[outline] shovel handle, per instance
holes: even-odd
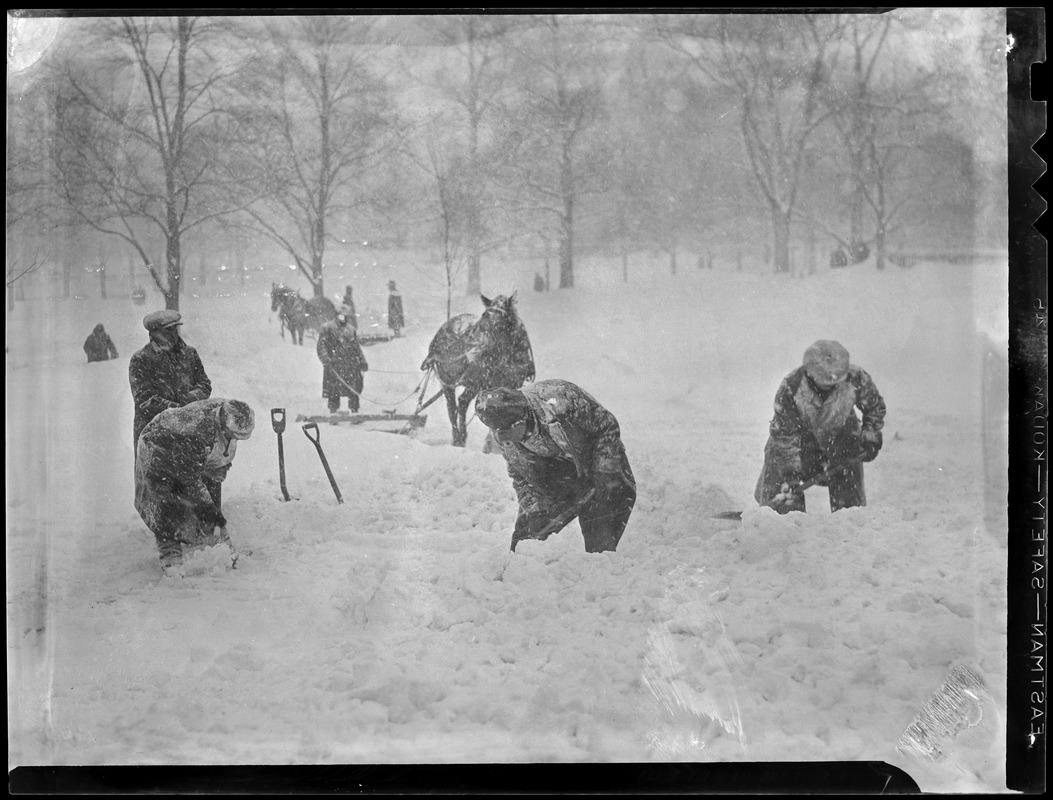
[[[304,432],[308,439],[317,446],[320,446],[320,432],[316,422],[309,422],[302,426]],[[315,431],[315,436],[312,437],[311,430]]]
[[[284,432],[286,425],[286,412],[284,408],[275,408],[271,410],[271,420],[273,429],[278,435]]]

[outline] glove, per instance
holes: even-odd
[[[859,443],[858,456],[860,460],[865,463],[873,461],[877,456],[882,446],[882,434],[879,432],[864,432],[861,437]]]
[[[226,527],[227,521],[221,511],[217,508],[213,506],[202,511],[199,516],[202,522],[215,527],[217,526],[222,528]]]

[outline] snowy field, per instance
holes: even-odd
[[[1006,565],[1004,509],[986,500],[984,460],[1004,474],[1004,453],[984,451],[979,352],[985,341],[1006,346],[1005,265],[892,267],[880,274],[868,264],[801,278],[715,270],[637,276],[627,285],[583,261],[576,289],[535,294],[531,269],[487,268],[485,293],[519,291],[519,310],[532,338],[538,379],[560,377],[579,383],[617,416],[639,488],[639,499],[617,553],[585,554],[577,522],[546,542],[527,541],[508,553],[516,500],[501,456],[483,454],[484,427],[474,420],[466,449],[454,449],[442,401],[429,407],[427,425],[410,437],[322,424],[320,441],[345,501],[338,505],[314,448],[295,416],[325,413],[313,338],[302,349],[282,340],[267,297],[272,274],[229,296],[185,297],[183,337],[199,350],[216,396],[246,400],[256,409],[256,432],[241,445],[223,493],[231,537],[247,554],[231,572],[200,558],[183,578],[161,577],[153,538],[134,511],[128,357],[147,341],[140,319],[160,301],[46,299],[33,292],[6,317],[6,392],[9,765],[141,765],[878,760],[903,768],[927,792],[1005,791]],[[777,515],[752,501],[776,387],[818,338],[837,338],[874,379],[888,404],[884,450],[866,470],[869,507],[829,514],[824,488],[808,490],[809,514]],[[413,411],[428,341],[444,317],[444,297],[424,294],[406,271],[354,277],[359,307],[383,308],[387,277],[398,277],[408,316],[404,338],[368,347],[363,411]],[[899,738],[957,664],[986,680],[983,711],[935,764],[897,750]],[[87,365],[80,344],[103,321],[121,353],[116,361]],[[285,462],[291,502],[282,502],[270,408],[286,407]],[[457,297],[454,311],[481,312],[479,299]],[[711,518],[718,511],[744,509],[742,522]],[[329,277],[330,294],[343,293],[343,276]]]

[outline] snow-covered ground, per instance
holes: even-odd
[[[256,411],[256,431],[241,445],[223,492],[231,536],[246,555],[232,572],[201,559],[183,578],[161,577],[153,539],[133,509],[132,409],[127,380],[128,357],[146,342],[141,316],[161,305],[134,306],[127,298],[59,300],[32,294],[6,317],[6,400],[9,765],[83,765],[882,760],[903,768],[927,791],[1005,791],[1006,570],[1004,509],[986,500],[984,459],[1004,474],[1004,453],[984,451],[979,345],[1006,337],[1005,265],[925,265],[879,272],[866,265],[799,278],[715,270],[635,276],[628,285],[583,261],[575,290],[529,291],[532,269],[490,266],[484,290],[493,295],[519,287],[519,309],[532,338],[538,378],[561,377],[582,385],[617,416],[640,494],[618,553],[586,555],[577,522],[546,542],[527,541],[508,553],[516,500],[501,457],[482,453],[485,428],[474,420],[466,449],[453,448],[442,402],[431,405],[426,427],[410,436],[322,424],[320,440],[345,502],[337,504],[317,454],[295,417],[325,412],[313,339],[300,349],[281,339],[267,298],[272,274],[227,297],[185,297],[183,337],[199,350],[217,396],[247,400]],[[752,501],[775,390],[812,340],[837,338],[872,376],[888,403],[884,450],[866,472],[869,507],[830,514],[823,488],[808,491],[809,513],[779,516]],[[369,347],[363,411],[412,411],[428,341],[444,317],[444,297],[422,294],[410,274],[397,274],[409,318],[404,338]],[[986,680],[982,709],[936,764],[897,750],[900,737],[957,664]],[[117,361],[86,365],[80,343],[101,320],[122,353]],[[285,466],[292,502],[282,502],[270,408],[286,407]],[[482,311],[478,299],[457,297],[455,311]],[[372,297],[355,275],[360,310]],[[373,279],[380,308],[388,273]],[[743,508],[741,523],[711,516]],[[330,277],[331,292],[343,293],[343,276]]]

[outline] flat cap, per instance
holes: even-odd
[[[153,331],[178,325],[182,325],[181,318],[181,314],[174,310],[166,309],[159,311],[151,312],[144,317],[143,324],[147,331]]]

